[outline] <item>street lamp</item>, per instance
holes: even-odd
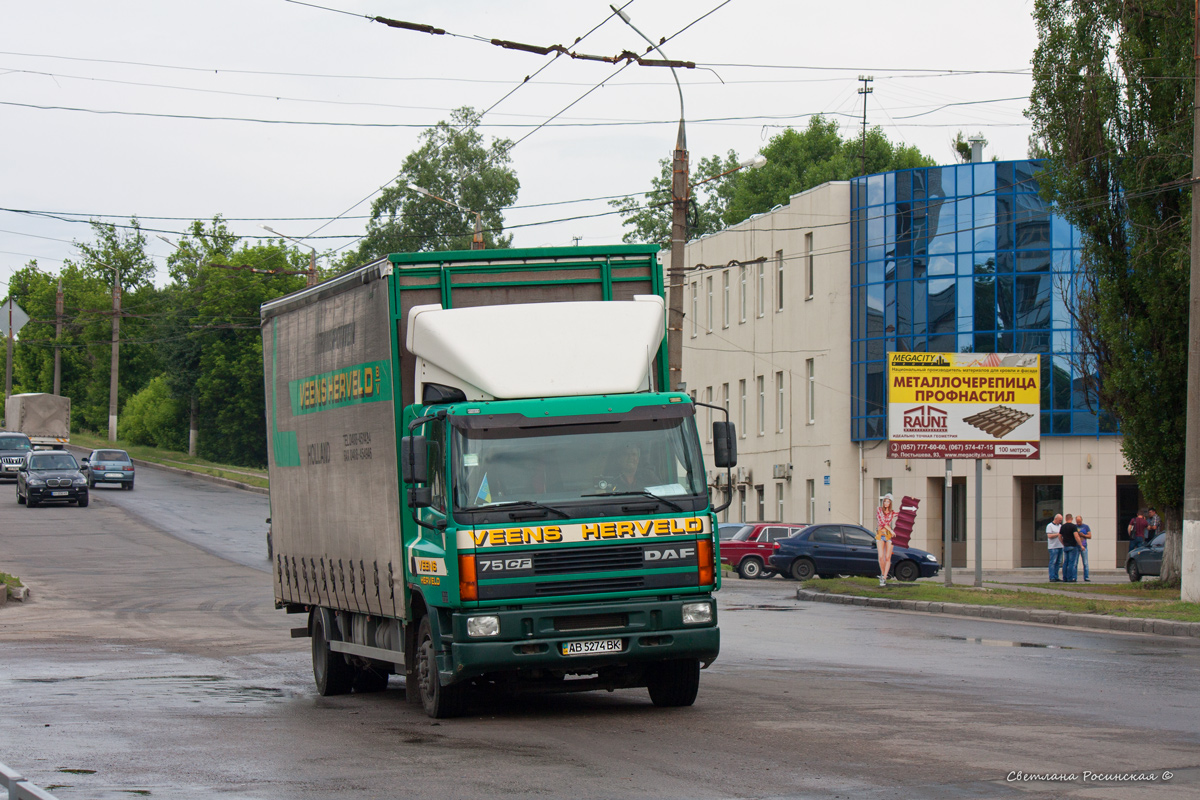
[[[317,284],[316,249],[300,240],[283,234],[264,224],[260,224],[261,228],[279,237],[292,241],[311,250],[310,259],[310,266],[307,275],[307,286],[313,286]]]
[[[485,249],[483,234],[481,213],[465,207],[455,202],[436,195],[426,189],[412,184],[406,183],[407,188],[420,194],[448,205],[452,206],[470,214],[474,214],[476,220],[471,250],[481,250]]]
[[[687,236],[686,215],[690,195],[688,155],[686,148],[684,101],[682,91],[675,68],[671,66],[671,73],[676,83],[680,104],[680,115],[676,144],[672,161],[672,241],[670,266],[668,332],[668,388],[680,389],[682,382],[682,342],[683,320],[684,248]],[[655,49],[665,62],[669,60],[658,45],[634,26],[629,16],[622,10],[610,4],[611,10]]]
[[[757,169],[765,165],[767,160],[762,154],[755,154],[754,156],[744,159],[735,167],[713,176],[697,182],[691,185],[693,188],[723,177],[743,169]]]

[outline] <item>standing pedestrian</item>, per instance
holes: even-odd
[[[1085,582],[1090,582],[1090,577],[1088,555],[1088,546],[1092,534],[1089,526],[1085,524],[1081,515],[1076,515],[1075,521],[1077,528],[1077,535],[1080,541],[1080,557],[1082,562]]]
[[[1161,520],[1154,507],[1150,507],[1147,517],[1147,530],[1145,542],[1148,545],[1161,531]]]
[[[886,586],[886,581],[891,565],[893,549],[892,539],[894,535],[894,526],[899,514],[893,507],[893,496],[889,493],[884,496],[881,506],[877,509],[877,527],[875,541],[880,570],[880,586]]]
[[[1067,514],[1064,522],[1060,527],[1060,538],[1063,546],[1064,560],[1062,578],[1064,582],[1077,582],[1077,563],[1079,552],[1079,545],[1077,537],[1077,527],[1074,522],[1073,515]]]
[[[1063,547],[1060,534],[1060,527],[1063,521],[1062,514],[1057,514],[1047,526],[1046,531],[1049,559],[1049,582],[1058,582],[1063,560]]]
[[[1129,538],[1129,553],[1143,546],[1146,532],[1148,528],[1148,522],[1143,511],[1139,510],[1137,516],[1131,520],[1128,527]]]

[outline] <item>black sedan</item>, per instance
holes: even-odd
[[[86,507],[89,502],[88,483],[73,455],[63,451],[30,451],[17,474],[16,496],[18,504],[26,504],[29,509],[43,502],[59,501],[64,502],[76,502],[79,507]]]
[[[1139,582],[1143,576],[1160,576],[1161,566],[1166,533],[1156,535],[1147,545],[1135,549],[1129,553],[1125,567],[1128,576],[1131,582]]]
[[[880,572],[874,534],[857,525],[833,524],[820,524],[806,528],[798,534],[778,541],[774,552],[769,559],[771,566],[782,574],[797,580],[807,580],[817,576],[824,578],[841,575],[878,576]],[[922,577],[935,577],[942,567],[933,554],[914,548],[896,546],[892,554],[891,574],[900,581],[910,582]]]

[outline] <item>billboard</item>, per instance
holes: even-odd
[[[888,354],[888,458],[993,458],[1038,459],[1040,454],[1040,363],[1038,354],[1005,354],[892,352]]]

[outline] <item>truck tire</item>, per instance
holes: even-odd
[[[417,638],[418,645],[416,652],[418,686],[423,706],[428,716],[434,718],[447,718],[461,715],[465,709],[465,693],[463,685],[443,686],[440,681],[429,616],[421,618]]]
[[[693,705],[698,694],[700,670],[699,659],[684,659],[658,663],[648,666],[647,686],[651,700],[656,707],[681,707]]]
[[[313,614],[311,641],[312,645],[314,681],[320,695],[325,696],[344,694],[350,692],[355,678],[355,671],[346,661],[344,656],[331,650],[328,644],[328,635],[325,627],[327,614],[323,609],[316,609]]]

